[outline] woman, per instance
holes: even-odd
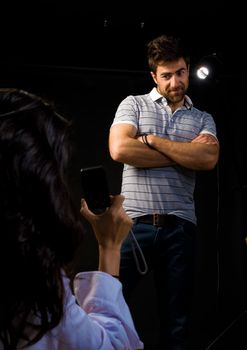
[[[74,292],[70,287],[70,281],[65,272],[67,266],[73,259],[80,237],[83,232],[81,218],[70,197],[66,179],[70,154],[70,123],[58,114],[51,105],[39,97],[25,91],[14,89],[0,89],[0,217],[1,237],[0,244],[2,291],[0,319],[0,349],[60,350],[135,349],[142,349],[143,345],[137,334],[127,305],[122,295],[122,286],[116,277],[119,272],[120,248],[133,223],[122,208],[123,197],[120,195],[111,197],[111,205],[102,215],[95,215],[89,210],[85,201],[81,202],[81,214],[92,224],[99,246],[99,271],[83,272],[77,274],[74,280]]]

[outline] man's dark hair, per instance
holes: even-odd
[[[188,54],[181,39],[171,36],[162,35],[150,41],[147,45],[147,51],[148,61],[149,67],[152,72],[156,72],[157,66],[169,62],[177,61],[178,59],[183,58],[188,66],[190,62],[190,59]]]

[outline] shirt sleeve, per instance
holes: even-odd
[[[204,113],[203,116],[203,120],[202,127],[200,133],[201,134],[209,134],[215,137],[216,141],[217,140],[217,136],[216,125],[214,120],[211,114],[207,113]]]
[[[65,296],[64,315],[58,326],[54,328],[28,349],[29,350],[97,350],[135,350],[144,348],[143,342],[141,342],[135,328],[130,312],[122,294],[122,285],[117,279],[106,273],[98,271],[93,272],[82,272],[76,275],[74,282],[74,286],[75,296],[72,292],[70,285],[70,281],[63,273],[63,280],[65,288]]]
[[[97,271],[93,272],[84,272],[77,274],[74,280],[74,284],[75,296],[72,292],[69,278],[62,272],[65,293],[64,298],[64,311],[63,318],[57,326],[48,332],[36,343],[25,349],[32,350],[126,350],[135,350],[145,348],[135,329],[130,312],[122,294],[122,285],[117,279],[106,273]]]
[[[138,128],[138,119],[139,111],[138,106],[134,97],[134,96],[129,95],[131,96],[126,97],[119,105],[116,112],[112,125],[124,123],[126,124],[130,124]]]
[[[93,345],[87,350],[106,349],[104,350],[115,349],[124,349],[128,350],[135,349],[143,349],[143,344],[140,340],[135,328],[129,309],[123,297],[122,290],[122,285],[117,279],[106,273],[98,271],[93,272],[83,272],[76,275],[74,282],[74,286],[75,296],[81,308],[86,314],[82,315],[84,319],[87,318],[87,335],[91,334],[90,343]]]

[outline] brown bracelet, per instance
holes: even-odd
[[[149,143],[147,139],[148,134],[147,136],[147,134],[143,134],[141,135],[143,143],[149,147],[150,149],[154,149]]]

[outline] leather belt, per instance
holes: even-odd
[[[146,215],[134,218],[133,220],[135,224],[140,223],[154,225],[152,226],[167,227],[172,226],[176,224],[177,224],[179,218],[175,215],[163,214],[149,214],[151,215]]]

